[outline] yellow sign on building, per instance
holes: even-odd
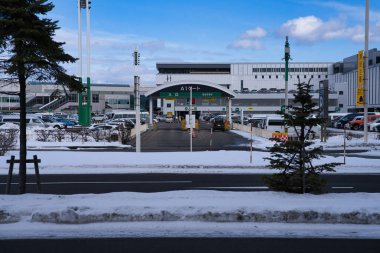
[[[363,54],[363,50],[359,50],[361,51],[358,51],[358,59],[357,61],[358,65],[358,69],[357,82],[358,86],[363,85],[364,75],[364,65]]]
[[[361,87],[357,87],[356,102],[356,106],[364,106],[364,90],[362,85]]]

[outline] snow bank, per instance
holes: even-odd
[[[40,170],[40,174],[58,174],[115,173],[273,173],[274,171],[265,167],[270,163],[263,157],[269,157],[271,153],[254,151],[252,164],[250,161],[250,152],[244,151],[215,151],[193,152],[143,152],[139,153],[131,152],[87,152],[83,151],[79,152],[57,151],[29,151],[29,157],[36,155],[41,159]],[[341,165],[335,168],[338,173],[380,173],[380,167],[377,159],[370,159],[354,157],[346,157],[346,165]],[[0,174],[8,174],[8,167],[6,161],[12,155],[18,156],[18,151],[12,151],[6,156],[0,157]],[[343,163],[343,157],[326,157],[315,161],[316,165],[330,162]]]
[[[271,222],[304,223],[355,224],[380,224],[380,193],[358,193],[314,195],[307,194],[303,195],[272,192],[231,192],[209,191],[174,191],[161,193],[130,193],[132,192],[102,194],[60,195],[46,195],[28,194],[20,196],[0,196],[0,223],[14,223],[22,221],[64,224],[83,224],[105,222],[172,221],[225,222]]]

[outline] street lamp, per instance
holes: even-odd
[[[86,104],[83,103],[83,96],[82,92],[79,93],[78,106],[79,123],[86,126],[90,125],[91,119],[91,99],[90,76],[90,11],[90,7],[91,1],[87,0],[78,0],[78,40],[79,62],[79,70],[78,77],[79,75],[79,80],[82,84],[82,32],[81,13],[81,9],[86,9],[86,61],[87,71],[86,76],[87,74],[86,83],[87,83],[86,90]]]
[[[288,36],[286,36],[285,49],[285,54],[284,58],[285,62],[285,114],[288,114],[288,63],[291,58],[290,57],[290,48],[288,40]],[[285,127],[285,131],[287,134],[288,130],[287,126],[285,126]]]
[[[365,17],[365,43],[364,74],[365,74],[364,79],[363,89],[364,91],[364,143],[368,145],[368,130],[367,126],[368,120],[368,111],[369,93],[368,91],[369,87],[368,83],[369,75],[368,69],[369,61],[368,57],[369,57],[368,49],[369,31],[369,0],[366,0]]]

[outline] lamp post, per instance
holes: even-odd
[[[91,121],[91,96],[90,73],[90,7],[91,1],[87,0],[78,0],[78,40],[79,62],[79,68],[78,72],[79,80],[82,84],[82,32],[81,9],[86,9],[86,68],[87,66],[86,73],[87,76],[86,81],[87,85],[86,86],[86,104],[83,103],[83,96],[82,92],[79,93],[78,102],[78,108],[79,124],[86,126],[90,125]]]
[[[288,63],[290,59],[290,49],[288,40],[288,36],[286,36],[285,49],[285,53],[284,57],[285,63],[285,114],[288,114]],[[287,134],[288,130],[287,126],[285,126],[285,127],[285,131]]]
[[[140,133],[141,129],[140,114],[140,94],[139,90],[140,82],[140,78],[137,73],[138,71],[138,67],[140,63],[140,55],[137,49],[135,49],[133,54],[134,60],[134,64],[136,74],[134,77],[135,100],[136,119],[136,123],[135,127],[136,131],[136,152],[141,152],[141,137]]]
[[[369,75],[368,66],[369,62],[368,56],[369,58],[368,51],[369,30],[369,0],[366,0],[365,17],[365,42],[364,63],[364,81],[363,85],[364,95],[364,143],[367,144],[368,142],[368,129],[367,125],[368,121],[368,103],[369,99],[368,84]]]
[[[193,148],[192,137],[193,139],[193,130],[192,123],[193,125],[192,118],[192,86],[190,86],[190,93],[189,110],[189,116],[190,132],[190,152],[192,152]]]

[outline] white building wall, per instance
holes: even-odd
[[[364,107],[357,107],[356,104],[357,73],[356,70],[344,74],[340,73],[332,75],[329,79],[329,81],[335,88],[338,94],[343,92],[343,94],[338,96],[338,100],[339,104],[344,104],[344,111],[351,110],[361,109]],[[369,67],[369,77],[368,88],[369,92],[368,103],[368,107],[376,110],[380,110],[380,86],[379,88],[380,80],[380,65]]]

